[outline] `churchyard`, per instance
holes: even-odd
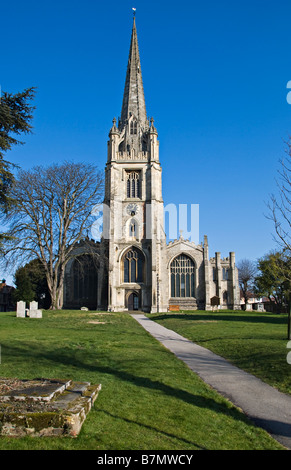
[[[1,353],[0,378],[27,380],[39,378],[80,383],[100,384],[99,394],[89,412],[77,437],[67,436],[42,437],[28,436],[15,438],[0,436],[0,450],[9,449],[127,450],[256,450],[283,449],[280,445],[263,430],[253,425],[242,412],[208,386],[186,366],[148,334],[128,313],[116,313],[85,311],[42,311],[42,318],[17,317],[15,312],[0,313],[0,339]],[[150,318],[221,355],[286,393],[291,393],[291,365],[287,363],[287,316],[247,312],[197,312],[175,313],[149,315]]]

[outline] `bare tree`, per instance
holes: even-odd
[[[278,196],[272,194],[269,202],[267,205],[269,209],[269,213],[266,217],[273,221],[277,240],[282,248],[287,251],[290,256],[291,250],[291,141],[287,142],[286,158],[280,161],[281,169],[278,171],[280,179],[276,180],[278,191]]]
[[[286,258],[286,262],[284,266],[288,266],[286,270],[285,267],[282,272],[285,278],[289,283],[289,302],[288,325],[288,339],[291,339],[291,274],[290,267],[291,245],[291,140],[287,141],[286,158],[280,161],[281,169],[278,171],[279,175],[279,180],[276,181],[278,189],[278,194],[276,197],[273,193],[268,204],[269,212],[267,218],[273,221],[276,235],[276,240],[282,249],[282,255]]]
[[[253,290],[255,277],[257,272],[256,264],[252,261],[247,259],[243,259],[237,264],[239,277],[239,283],[245,302],[245,308],[247,308],[248,299],[249,299],[251,291]]]
[[[20,170],[13,191],[13,197],[17,202],[15,206],[6,217],[6,222],[11,224],[7,234],[10,239],[5,250],[5,258],[7,262],[19,265],[36,258],[40,260],[45,270],[47,282],[52,301],[51,309],[61,308],[64,277],[66,265],[73,255],[77,243],[87,237],[93,221],[90,217],[92,208],[95,204],[102,202],[104,186],[103,174],[90,164],[65,162],[59,165],[55,164],[48,167],[36,167],[29,171]]]

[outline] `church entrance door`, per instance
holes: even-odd
[[[128,298],[128,310],[138,310],[139,308],[139,298],[138,294],[134,293],[131,293]]]

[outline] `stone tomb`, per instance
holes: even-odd
[[[101,389],[101,385],[92,385],[88,382],[77,382],[70,380],[39,379],[31,380],[5,379],[0,379],[0,436],[22,437],[28,435],[33,437],[50,436],[64,436],[77,437],[88,414]]]

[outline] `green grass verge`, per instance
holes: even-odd
[[[238,367],[256,376],[285,393],[291,394],[291,365],[287,363],[287,315],[279,315],[266,313],[235,311],[227,311],[213,312],[197,311],[193,312],[170,314],[161,314],[147,315],[152,319],[166,327],[177,332],[183,336],[225,358]]]
[[[283,448],[263,430],[252,425],[240,411],[204,383],[186,366],[154,339],[128,314],[111,314],[97,315],[92,312],[63,311],[59,312],[43,312],[43,319],[16,318],[15,313],[0,313],[0,337],[1,353],[0,376],[27,379],[39,377],[50,378],[65,378],[102,384],[102,389],[77,438],[0,438],[0,449],[21,449],[128,450],[223,450],[248,450],[279,449]]]

